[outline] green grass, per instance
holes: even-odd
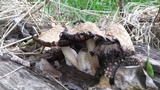
[[[74,8],[81,10],[103,11],[108,12],[106,11],[115,12],[118,8],[118,1],[120,0],[61,0],[61,3]],[[55,6],[55,3],[51,2],[47,4],[45,9],[48,14],[53,15],[56,19],[58,21],[62,21],[60,20],[67,21],[75,21],[81,19],[85,21],[90,21],[95,22],[100,17],[98,17],[94,15],[81,12],[78,12],[80,11],[70,9],[63,6],[62,5],[59,11],[63,13],[64,14],[57,14],[58,10],[57,11],[58,5],[56,4]],[[152,1],[153,3],[153,0],[123,0],[125,1],[124,3],[125,5],[129,3],[129,2],[146,3]],[[108,14],[103,12],[95,12],[98,14],[102,15],[104,14]],[[155,5],[160,4],[160,1],[158,0],[156,1],[158,2],[154,2]],[[57,1],[58,3],[58,0]]]

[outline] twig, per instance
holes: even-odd
[[[10,75],[20,69],[24,67],[25,66],[21,66],[16,69],[2,76],[0,76],[0,79],[4,78]]]
[[[60,12],[61,8],[60,4],[58,4],[58,9],[58,13],[62,13]],[[61,0],[58,0],[58,3],[60,3],[61,3]]]
[[[115,23],[116,17],[116,16],[118,13],[119,7],[113,17],[111,24],[113,24],[114,21]]]
[[[61,83],[56,79],[55,78],[51,76],[52,80],[53,79],[61,86],[66,90],[70,90],[67,88]]]
[[[11,52],[6,49],[6,50],[8,53],[6,54],[10,55],[10,60],[20,64],[24,66],[29,67],[31,66],[31,63],[30,62],[23,59]]]
[[[120,14],[123,18],[124,16],[124,0],[119,0],[119,6]]]
[[[42,53],[40,52],[35,53],[33,52],[28,52],[24,53],[13,53],[16,55],[36,55]]]
[[[32,38],[32,36],[28,36],[28,37],[22,39],[14,42],[1,47],[0,46],[0,50],[13,45],[17,43],[21,42],[28,39]]]
[[[12,16],[3,17],[3,18],[0,16],[1,17],[0,20],[3,20],[16,17],[19,15],[10,15]]]
[[[155,24],[155,22],[158,17],[158,16],[160,13],[160,7],[159,5],[159,9],[157,14],[154,19],[153,24],[154,26]]]

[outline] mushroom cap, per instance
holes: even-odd
[[[58,42],[60,39],[59,34],[60,36],[61,32],[62,32],[66,29],[63,27],[61,26],[63,25],[58,25],[60,24],[56,25],[52,28],[46,31],[42,32],[41,33],[38,38],[39,39],[40,39],[47,42],[54,42],[52,41]]]
[[[52,29],[42,32],[41,33],[38,38],[34,37],[33,36],[33,40],[34,40],[40,44],[46,46],[66,46],[71,45],[72,42],[68,40],[64,40],[60,38],[61,33],[66,29],[61,25],[57,24],[59,25],[55,25]]]
[[[100,30],[95,23],[89,22],[85,22],[83,23],[78,24],[80,25],[76,25],[69,31],[68,32],[68,33],[73,34],[80,33],[84,33],[91,32],[92,34],[104,36],[104,32],[102,31],[100,31]]]
[[[99,71],[96,72],[100,73],[96,75],[99,76],[103,74],[103,75],[109,77],[114,83],[114,77],[117,69],[121,66],[127,66],[134,65],[138,65],[139,60],[133,60],[125,59],[125,58],[134,54],[135,50],[132,42],[130,37],[128,33],[125,29],[121,24],[113,24],[108,26],[107,25],[104,29],[105,33],[105,40],[97,40],[97,45],[93,51],[92,50],[91,54],[96,55],[98,56],[99,60],[100,67]]]
[[[95,54],[97,55],[103,57],[101,56],[105,56],[105,58],[113,57],[118,55],[120,57],[130,56],[134,54],[135,53],[135,49],[130,37],[128,33],[125,29],[121,24],[111,24],[113,25],[106,26],[105,29],[105,36],[106,34],[105,38],[107,39],[103,40],[97,40],[98,43],[94,50],[90,53],[93,55]],[[121,54],[116,54],[119,53]]]
[[[74,26],[73,28],[68,30],[67,32],[63,32],[61,36],[63,38],[76,41],[83,41],[87,40],[96,36],[103,37],[105,37],[105,35],[104,31],[100,31],[100,30],[95,23],[90,22],[87,22],[83,23],[79,23],[79,24]]]
[[[132,55],[135,50],[134,46],[131,40],[131,36],[130,38],[129,34],[124,27],[120,24],[111,24],[113,25],[106,26],[105,31],[106,38],[110,39],[112,42],[113,38],[114,40],[117,39],[118,40],[123,51],[127,53]]]

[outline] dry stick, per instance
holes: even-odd
[[[159,5],[159,9],[157,14],[155,18],[154,17],[153,25],[155,25],[155,22],[158,17],[158,16],[160,13],[160,7]]]
[[[119,7],[113,17],[111,24],[113,24],[115,21],[116,20],[116,16],[118,13]]]
[[[58,13],[60,14],[61,13],[60,10],[61,6],[60,8],[60,4],[58,4]],[[61,3],[61,0],[58,0],[58,3]]]
[[[13,11],[17,11],[18,9],[17,8],[15,9],[11,8],[13,9],[9,9],[8,11],[8,9],[4,11],[0,12],[0,17],[4,16],[3,15]]]
[[[6,50],[11,57],[10,60],[20,64],[24,66],[29,67],[31,66],[31,63],[28,61],[23,59],[11,52],[6,49]]]
[[[2,76],[0,76],[0,79],[4,78],[10,75],[20,69],[24,67],[25,66],[21,66],[16,69]]]
[[[70,90],[66,87],[60,82],[52,76],[50,77],[54,80],[61,86],[66,90]]]
[[[109,14],[114,11],[103,11],[91,10],[84,10],[82,11],[87,11],[97,13],[104,13],[107,14],[105,13]]]
[[[7,35],[6,34],[14,24],[13,22],[9,22],[5,27],[5,29],[8,25],[8,27],[4,33],[3,36]]]
[[[124,16],[124,0],[119,0],[119,6],[120,14],[123,18]]]
[[[16,55],[36,55],[41,53],[37,52],[38,53],[31,52],[28,52],[24,53],[13,53]]]
[[[16,17],[19,15],[10,15],[12,16],[8,16],[6,17],[0,18],[0,20],[3,20]],[[1,17],[1,16],[0,15],[0,17]]]
[[[37,11],[44,6],[46,2],[43,4],[38,5],[40,6],[37,5],[38,8],[37,8],[33,11],[30,13],[29,14],[29,15],[37,27],[39,31],[40,29],[34,18],[32,14]],[[34,26],[32,26],[35,31],[38,35],[39,37],[39,33],[38,32]]]
[[[22,39],[12,43],[8,44],[4,46],[0,47],[0,49],[4,49],[5,48],[13,45],[19,42],[21,42],[28,39],[32,38],[32,36],[28,36],[28,37]]]
[[[32,27],[39,37],[39,32],[40,28],[36,22],[34,16],[33,18],[32,14],[29,14],[31,18],[35,24],[38,29],[38,31],[33,25]]]
[[[40,2],[40,0],[36,2],[27,12],[28,13],[25,13],[22,17],[21,19],[20,17],[20,20],[7,32],[5,36],[2,37],[0,41],[4,40],[10,33],[18,24],[18,22],[19,24],[21,20],[28,16],[29,12]]]

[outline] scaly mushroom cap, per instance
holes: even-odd
[[[89,22],[82,23],[84,22],[80,23],[77,25],[76,25],[71,29],[66,32],[63,32],[61,36],[61,38],[64,38],[69,40],[78,41],[85,41],[96,36],[104,37],[105,36],[104,31],[100,31],[100,30],[96,25],[95,23]]]
[[[114,78],[115,73],[117,69],[121,66],[136,65],[140,64],[139,63],[139,61],[135,60],[128,60],[124,58],[133,55],[135,51],[133,44],[129,35],[123,26],[119,24],[112,24],[114,25],[107,26],[105,29],[106,40],[102,40],[98,42],[98,44],[91,54],[96,54],[98,56],[99,60],[100,68],[97,73],[96,75],[99,76],[104,75],[108,77],[113,80]]]
[[[80,23],[80,24],[75,26],[72,30],[68,31],[68,33],[73,34],[79,33],[83,33],[84,32],[85,33],[90,32],[95,35],[100,35],[104,36],[100,30],[95,23],[89,22],[83,22],[85,23]]]
[[[121,56],[123,57],[133,55],[135,53],[135,49],[130,37],[128,33],[125,29],[121,24],[111,24],[113,25],[106,26],[105,31],[105,33],[106,37],[105,35],[106,40],[99,41],[101,42],[98,45],[91,54],[95,54],[101,56],[102,52],[105,55],[107,55],[113,51],[121,52]],[[107,58],[109,58],[108,56]]]
[[[33,41],[34,40],[38,43],[44,46],[60,46],[63,54],[64,54],[64,55],[66,59],[67,60],[71,63],[78,69],[80,69],[77,61],[77,58],[74,54],[71,48],[70,49],[70,44],[71,46],[73,42],[69,40],[65,40],[60,38],[59,35],[60,37],[61,31],[62,33],[65,29],[66,28],[62,27],[62,25],[58,25],[54,26],[51,30],[45,31],[47,32],[41,33],[42,34],[38,37],[40,38],[37,38],[33,37]],[[50,39],[50,43],[49,41]]]
[[[63,28],[62,25],[55,25],[52,29],[42,32],[41,33],[39,37],[37,38],[33,37],[33,41],[34,40],[40,44],[44,46],[66,46],[71,45],[72,42],[68,40],[63,40],[60,38],[60,34],[65,30],[64,26]]]
[[[129,56],[134,54],[135,50],[134,46],[128,33],[124,27],[120,24],[114,24],[110,25],[105,28],[105,34],[108,38],[108,39],[112,40],[113,39],[117,39],[119,42],[122,49],[126,54],[126,56]]]

